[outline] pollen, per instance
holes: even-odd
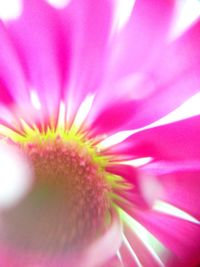
[[[109,193],[110,189],[105,177],[104,167],[98,161],[94,154],[89,151],[87,146],[81,145],[75,141],[64,141],[59,137],[41,142],[30,142],[22,146],[22,149],[32,164],[34,172],[34,182],[31,190],[22,202],[12,209],[3,213],[4,229],[4,240],[11,245],[24,250],[31,250],[49,251],[55,253],[55,251],[69,251],[82,248],[102,231],[109,212],[110,206]]]

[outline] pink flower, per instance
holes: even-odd
[[[18,19],[0,24],[0,131],[1,143],[6,143],[4,149],[19,156],[7,170],[8,176],[17,161],[18,168],[23,158],[33,174],[32,184],[20,200],[8,207],[3,206],[0,199],[1,215],[0,242],[0,265],[6,267],[59,267],[148,266],[195,266],[199,263],[200,233],[200,152],[199,148],[200,124],[200,116],[156,127],[149,125],[176,108],[191,96],[198,92],[200,87],[200,21],[198,20],[190,29],[175,40],[168,40],[175,12],[175,0],[137,0],[127,24],[119,30],[115,24],[115,2],[108,0],[71,0],[67,6],[62,9],[56,9],[43,0],[23,0],[23,14]]]

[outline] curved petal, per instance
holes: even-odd
[[[128,81],[117,87],[113,84],[105,85],[105,90],[102,90],[102,95],[95,104],[94,115],[90,117],[91,129],[96,134],[103,134],[101,133],[111,134],[116,131],[140,128],[157,120],[176,108],[191,96],[198,92],[200,88],[200,73],[199,62],[200,54],[199,49],[200,41],[198,37],[200,29],[200,20],[195,25],[182,36],[174,42],[167,45],[163,49],[163,53],[149,66],[148,70],[141,72],[134,72]],[[109,124],[107,118],[111,119]]]
[[[166,125],[148,129],[137,133],[128,138],[123,142],[121,144],[117,145],[110,149],[110,152],[115,153],[119,153],[123,155],[128,155],[134,158],[141,157],[151,157],[157,160],[187,160],[191,161],[200,159],[200,151],[196,148],[200,145],[199,141],[200,129],[200,115],[192,118],[186,119],[181,121]]]
[[[158,182],[162,187],[162,194],[160,194],[160,200],[161,200],[173,206],[194,217],[194,221],[200,218],[200,198],[199,194],[200,182],[200,171],[194,171],[182,172],[178,171],[180,172],[158,176]]]
[[[6,87],[4,83],[5,82],[0,81],[0,101],[6,105],[8,106],[14,102],[14,100],[12,95],[8,89]]]
[[[65,44],[65,39],[63,36],[62,30],[58,21],[58,16],[55,10],[43,0],[33,1],[35,0],[23,1],[23,13],[17,20],[9,22],[8,27],[9,34],[10,34],[17,51],[27,79],[28,85],[30,90],[34,89],[37,93],[44,109],[48,111],[51,114],[57,110],[61,94],[62,72],[63,60],[62,55],[69,49]]]
[[[171,251],[177,256],[177,260],[173,262],[168,266],[196,266],[195,263],[199,262],[199,257],[200,235],[200,226],[196,224],[171,216],[154,211],[144,212],[139,211],[135,211],[132,213],[133,217],[137,220],[157,238]]]
[[[157,251],[152,250],[155,248],[150,249],[149,245],[143,238],[143,236],[141,232],[137,232],[139,231],[133,227],[130,227],[126,221],[124,221],[124,228],[123,241],[124,241],[120,250],[122,259],[124,263],[124,266],[129,267],[135,266],[136,267],[140,267],[144,266],[155,267],[162,266],[161,263],[163,260],[163,265],[167,266],[168,256],[169,258],[169,252],[163,247],[159,247],[157,243]],[[150,243],[152,242],[153,245],[153,238]],[[170,257],[172,256],[171,254]]]
[[[21,60],[17,52],[7,29],[3,22],[0,22],[0,47],[1,51],[0,56],[0,121],[2,125],[8,124],[12,128],[13,126],[19,128],[19,119],[22,118],[30,120],[30,118],[34,118],[38,115],[37,111],[34,107],[31,102],[31,97],[26,78]]]
[[[175,5],[175,1],[171,0],[164,1],[158,0],[144,1],[146,0],[136,0],[129,20],[125,25],[123,29],[114,35],[113,41],[111,44],[111,58],[109,59],[111,76],[107,79],[118,79],[132,73],[136,71],[144,70],[155,56],[162,52],[163,47],[168,35],[172,20]]]
[[[200,211],[199,202],[200,194],[199,196],[200,178],[199,171],[174,171],[169,174],[160,175],[155,178],[162,189],[161,191],[152,193],[152,188],[149,187],[148,178],[149,180],[149,172],[146,173],[146,182],[144,184],[143,190],[151,194],[155,195],[159,192],[159,196],[155,197],[151,209],[142,209],[134,206],[134,202],[131,206],[125,205],[120,206],[135,219],[137,220],[156,237],[174,254],[177,259],[173,258],[167,266],[197,266],[194,264],[200,261],[198,253],[200,244]],[[142,181],[138,176],[138,184]],[[148,172],[148,165],[144,170]],[[145,196],[145,192],[141,192],[141,195]],[[151,172],[151,176],[156,173]]]
[[[4,24],[0,21],[0,47],[1,51],[0,56],[0,86],[1,84],[0,91],[0,102],[6,105],[10,105],[16,102],[21,103],[29,99],[27,88],[26,86],[26,82],[22,67],[18,56],[12,43],[12,41],[8,33]]]
[[[97,0],[72,0],[66,9],[61,10],[60,14],[64,27],[70,30],[65,34],[69,35],[71,52],[69,80],[67,83],[68,90],[66,93],[66,100],[69,111],[74,115],[77,109],[88,94],[94,93],[103,81],[103,75],[105,71],[104,65],[107,60],[107,49],[111,32],[113,13],[114,10],[112,1],[106,0],[99,1]]]
[[[116,193],[116,195],[121,197],[124,201],[124,199],[129,201],[133,205],[141,208],[145,208],[149,207],[147,202],[143,196],[141,191],[140,180],[141,178],[137,170],[133,167],[124,165],[117,164],[115,165],[107,167],[107,171],[115,175],[116,175],[120,176],[124,178],[125,186],[125,188],[128,183],[128,188],[126,189],[119,188],[113,189],[113,193]]]
[[[140,171],[140,175],[137,176],[134,183],[134,188],[130,192],[130,196],[125,192],[121,192],[121,194],[124,198],[130,201],[134,207],[142,209],[145,207],[151,208],[154,206],[159,209],[163,206],[169,207],[168,211],[170,212],[170,207],[172,208],[172,212],[176,212],[181,211],[180,216],[191,221],[196,222],[200,219],[200,206],[199,202],[200,196],[199,197],[200,179],[200,170],[185,170],[183,165],[182,170],[174,168],[174,169],[169,171],[164,169],[161,174],[157,174],[157,170],[152,170],[152,168],[147,166]],[[132,177],[130,173],[126,173],[126,180],[131,181]],[[135,193],[139,198],[133,198]],[[140,199],[139,206],[138,203],[137,199]],[[165,168],[162,164],[161,167]],[[157,165],[159,169],[159,164],[157,164]],[[145,202],[146,206],[143,206]]]
[[[164,48],[162,56],[158,58],[158,59],[154,65],[150,67],[149,75],[153,79],[156,90],[151,91],[149,95],[138,103],[140,108],[137,113],[129,124],[129,127],[143,126],[146,120],[150,123],[162,117],[183,103],[188,98],[196,93],[200,91],[200,78],[199,63],[200,55],[199,48],[200,42],[199,38],[200,26],[200,20],[190,28],[185,34],[175,41]]]
[[[115,70],[122,72],[126,69],[131,69],[131,73],[138,68],[138,64],[143,65],[143,57],[147,58],[146,53],[144,56],[144,50],[152,58],[156,46],[158,51],[158,46],[162,46],[166,36],[172,14],[174,3],[170,0],[163,3],[156,1],[137,1],[130,21],[123,31],[118,34],[111,35],[113,12],[113,7],[110,1],[105,0],[100,2],[88,0],[86,1],[72,1],[71,8],[71,13],[77,14],[73,11],[73,8],[81,10],[85,8],[86,12],[83,14],[79,11],[77,21],[76,16],[74,20],[76,22],[73,30],[76,34],[72,42],[75,44],[75,50],[72,51],[73,56],[71,80],[69,87],[71,92],[68,97],[70,101],[81,102],[85,97],[85,95],[92,92],[97,93],[97,106],[101,100],[105,104],[108,93],[112,95],[109,99],[109,102],[114,95],[115,98],[115,92],[111,92],[114,83],[118,83],[119,73],[116,73]],[[99,108],[94,107],[93,112],[97,114]],[[86,30],[87,34],[83,35]],[[137,56],[138,62],[135,61]],[[149,49],[150,45],[152,49]]]

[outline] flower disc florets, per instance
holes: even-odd
[[[105,171],[92,149],[87,146],[72,140],[65,141],[58,137],[39,141],[29,142],[22,145],[22,149],[28,157],[32,164],[35,176],[34,182],[31,191],[23,201],[18,206],[4,214],[5,226],[5,239],[24,249],[36,250],[63,251],[81,248],[95,237],[102,231],[109,208],[109,199],[108,195],[109,189],[105,179]]]

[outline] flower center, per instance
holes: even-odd
[[[32,163],[35,175],[35,179],[31,190],[27,196],[14,208],[5,212],[3,218],[4,222],[4,238],[10,244],[26,250],[43,250],[52,252],[59,251],[67,251],[83,247],[88,242],[92,240],[99,232],[103,231],[104,222],[109,210],[109,198],[108,196],[109,188],[105,178],[105,172],[103,168],[88,150],[87,147],[81,146],[75,142],[65,142],[59,138],[41,143],[34,142],[24,145],[23,149]]]

